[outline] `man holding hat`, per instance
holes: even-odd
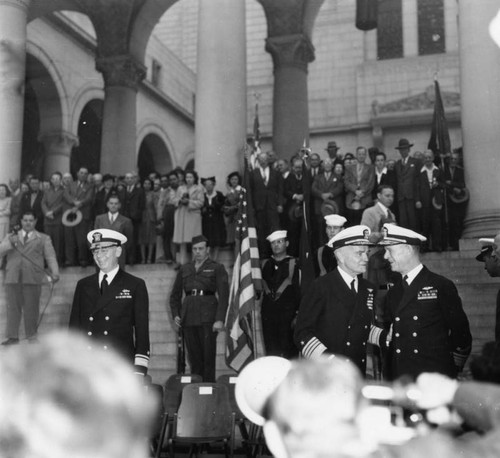
[[[399,272],[402,276],[386,294],[385,313],[391,324],[393,337],[388,357],[390,362],[389,378],[395,379],[403,375],[415,377],[424,372],[438,372],[454,378],[463,367],[470,352],[472,340],[468,319],[463,309],[461,300],[456,287],[451,280],[430,271],[420,262],[420,246],[427,238],[411,230],[391,224],[383,224],[383,238],[379,243],[385,246],[385,259],[390,263],[392,271]]]
[[[316,358],[325,353],[344,355],[360,368],[363,374],[366,372],[367,342],[385,346],[388,339],[387,332],[373,325],[374,315],[375,290],[372,284],[363,279],[362,275],[366,270],[368,262],[368,250],[370,230],[367,226],[357,225],[341,231],[330,240],[328,244],[334,251],[338,265],[335,270],[315,280],[301,302],[295,330],[295,341],[305,358]]]
[[[315,268],[316,276],[322,276],[334,270],[337,266],[337,262],[334,254],[334,250],[326,243],[326,244],[318,248],[315,258]],[[343,229],[346,222],[347,222],[346,218],[337,214],[324,215],[324,219],[326,224],[326,234],[329,241]]]
[[[190,366],[191,373],[201,375],[204,382],[214,382],[216,365],[216,346],[217,334],[224,330],[223,320],[224,321],[228,304],[229,292],[228,275],[223,265],[210,259],[209,254],[208,239],[202,235],[192,237],[192,261],[180,267],[170,295],[170,305],[175,324],[178,328],[182,327]]]
[[[149,305],[148,292],[144,280],[134,276],[120,269],[118,261],[123,249],[122,245],[127,241],[126,236],[116,231],[108,229],[96,229],[88,233],[87,237],[93,257],[99,272],[80,280],[76,286],[70,318],[69,327],[82,331],[93,341],[89,348],[96,347],[107,349],[113,348],[119,352],[134,365],[135,373],[145,375],[147,372],[150,353],[149,330]]]
[[[261,312],[263,337],[266,355],[279,356],[289,359],[297,357],[298,351],[293,340],[293,323],[296,317],[300,301],[300,271],[296,259],[286,253],[289,244],[287,237],[287,231],[279,230],[266,237],[271,246],[272,256],[262,263],[263,297]]]
[[[421,169],[421,163],[416,159],[409,156],[411,147],[414,145],[404,138],[399,140],[398,146],[394,148],[400,151],[401,158],[395,163],[395,169],[397,184],[397,192],[399,221],[401,226],[416,230],[417,228],[416,204],[417,186],[417,179]]]

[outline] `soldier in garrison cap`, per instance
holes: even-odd
[[[384,237],[379,243],[385,247],[386,252],[384,256],[390,264],[393,271],[399,272],[402,276],[387,293],[384,307],[385,311],[384,315],[388,318],[391,326],[393,338],[388,354],[387,376],[393,380],[404,375],[415,377],[424,372],[439,372],[455,379],[462,369],[471,350],[472,339],[468,319],[463,309],[461,300],[456,287],[452,281],[429,270],[420,261],[420,246],[427,238],[409,229],[391,224],[384,224],[382,231]]]
[[[262,275],[264,291],[261,312],[263,337],[266,355],[279,356],[290,359],[298,356],[298,350],[293,341],[293,324],[297,313],[300,300],[300,270],[296,258],[288,255],[287,250],[289,243],[287,237],[287,231],[279,230],[270,234],[267,239],[271,246],[272,256],[262,262]]]
[[[373,285],[361,277],[367,267],[370,230],[367,226],[358,225],[342,230],[327,243],[333,249],[338,265],[336,269],[315,280],[301,301],[295,329],[295,342],[301,350],[303,356],[307,358],[317,358],[324,354],[329,355],[341,354],[346,357],[359,367],[363,374],[366,370],[367,342],[385,347],[390,337],[383,329],[374,325],[374,304],[376,291]]]
[[[77,283],[68,327],[81,331],[91,339],[90,349],[99,347],[105,350],[113,348],[119,352],[133,364],[137,374],[146,375],[148,367],[150,354],[149,329],[149,303],[148,292],[144,280],[122,270],[119,265],[119,258],[123,249],[123,245],[127,240],[126,236],[116,231],[108,229],[98,229],[89,232],[86,237],[99,272],[82,279]]]
[[[193,260],[181,266],[176,277],[170,296],[170,306],[176,327],[182,327],[190,366],[191,373],[201,375],[204,382],[214,382],[216,366],[216,346],[217,334],[224,329],[223,323],[228,305],[229,293],[228,275],[224,266],[210,259],[209,254],[208,239],[202,235],[192,237],[192,250]]]

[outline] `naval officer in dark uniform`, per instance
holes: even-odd
[[[293,325],[297,314],[301,296],[300,285],[300,270],[298,266],[297,259],[287,254],[287,248],[289,243],[287,239],[287,231],[279,230],[270,234],[267,239],[271,246],[272,256],[262,262],[263,297],[261,310],[262,328],[265,350],[267,356],[279,356],[289,359],[298,357],[298,350],[293,341]]]
[[[384,224],[382,230],[384,238],[378,243],[385,246],[385,259],[390,263],[392,271],[399,272],[402,276],[388,292],[385,301],[385,314],[392,327],[392,341],[389,350],[389,368],[387,376],[392,379],[405,375],[415,377],[424,372],[438,372],[453,378],[461,371],[471,350],[472,339],[468,319],[463,309],[461,300],[456,287],[452,281],[427,269],[420,261],[420,246],[427,238],[411,230],[391,224]]]
[[[295,341],[305,358],[317,358],[324,354],[336,354],[343,355],[357,365],[364,375],[366,370],[367,342],[384,347],[387,345],[388,335],[383,329],[374,325],[374,304],[376,291],[373,285],[361,277],[366,270],[368,263],[368,250],[370,230],[367,226],[358,225],[342,230],[327,243],[333,249],[338,265],[336,269],[315,280],[301,301],[295,329]]]
[[[122,246],[127,240],[126,236],[118,232],[107,229],[97,229],[88,233],[87,238],[99,272],[82,279],[77,283],[69,323],[70,328],[79,329],[93,341],[89,347],[98,346],[105,349],[114,348],[134,365],[136,373],[144,375],[147,373],[150,353],[149,330],[149,305],[148,292],[144,280],[134,276],[120,269],[118,260],[122,252]]]
[[[175,323],[178,327],[182,327],[190,366],[192,373],[202,376],[204,382],[215,382],[216,356],[216,346],[217,334],[224,329],[224,321],[228,304],[229,292],[228,275],[223,265],[210,259],[207,237],[200,235],[192,238],[192,250],[193,260],[180,268],[173,286],[170,298],[170,305]]]

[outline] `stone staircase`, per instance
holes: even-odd
[[[479,250],[477,242],[472,241],[462,244],[460,252],[428,253],[423,256],[423,262],[432,270],[453,280],[457,286],[470,321],[474,340],[473,353],[479,354],[483,343],[494,339],[495,305],[496,295],[500,286],[498,280],[490,278],[484,270],[483,265],[474,259]],[[150,326],[151,350],[150,373],[155,383],[163,383],[176,369],[177,335],[173,328],[168,301],[171,288],[177,272],[172,267],[162,264],[138,265],[126,268],[129,272],[144,279],[148,288],[150,300]],[[61,279],[55,286],[51,297],[49,285],[44,285],[40,305],[42,316],[39,332],[42,335],[54,329],[67,327],[75,285],[78,280],[93,273],[94,267],[83,268],[74,267],[61,269]],[[225,333],[219,333],[218,340],[217,371],[218,375],[232,372],[224,363]],[[0,302],[0,340],[5,339],[5,293],[3,285],[3,271],[1,271]],[[231,273],[231,256],[229,252],[221,252],[222,261]],[[263,355],[260,336],[260,326],[257,326],[258,345],[256,354]],[[259,323],[258,312],[255,320]]]

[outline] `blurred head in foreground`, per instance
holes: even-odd
[[[366,445],[360,438],[357,420],[364,401],[361,395],[363,380],[357,368],[351,363],[339,356],[332,359],[301,360],[277,366],[259,367],[258,359],[243,370],[238,378],[236,389],[238,403],[243,413],[253,421],[263,424],[266,441],[273,455],[278,458],[292,457],[297,458],[329,456],[360,456],[367,452]],[[253,392],[259,385],[266,394],[260,395]],[[273,383],[261,383],[264,376],[268,381],[273,376]],[[277,367],[274,375],[271,367]]]
[[[154,401],[131,372],[129,365],[113,352],[94,350],[90,352],[85,338],[65,332],[58,332],[40,339],[39,344],[14,346],[0,355],[0,457],[33,458],[143,458],[147,456],[147,439],[151,425]]]

